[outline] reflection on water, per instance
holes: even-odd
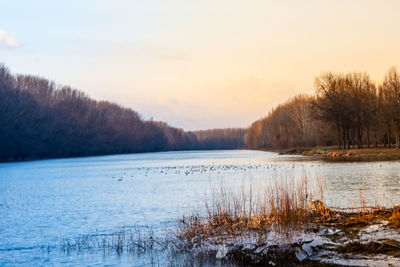
[[[127,264],[137,266],[165,263],[166,258],[161,255],[144,257],[124,254],[120,256],[97,253],[61,253],[59,247],[62,237],[73,237],[94,232],[106,234],[114,232],[123,227],[151,227],[157,230],[174,223],[177,217],[203,200],[211,185],[221,180],[230,186],[240,185],[243,180],[250,178],[259,183],[267,183],[277,177],[298,178],[307,173],[310,179],[323,178],[326,183],[327,199],[328,205],[341,206],[360,206],[360,199],[365,199],[368,205],[378,203],[388,205],[400,202],[400,162],[348,163],[327,163],[309,160],[302,161],[297,157],[280,156],[275,153],[243,150],[233,151],[167,152],[53,160],[0,164],[0,265],[45,265],[49,264],[82,265]]]

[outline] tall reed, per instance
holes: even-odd
[[[324,183],[316,182],[311,187],[308,176],[305,174],[300,178],[295,178],[287,175],[271,181],[257,181],[251,178],[242,180],[241,186],[235,189],[228,186],[224,180],[221,180],[218,186],[211,188],[211,192],[209,197],[205,199],[203,209],[197,210],[186,216],[183,216],[180,221],[178,234],[180,238],[189,242],[200,242],[204,239],[211,237],[225,236],[226,237],[235,237],[250,231],[259,234],[264,235],[272,232],[276,235],[288,239],[296,232],[306,227],[311,228],[312,224],[310,203],[316,199],[314,196],[324,199]],[[321,181],[321,178],[314,181]]]

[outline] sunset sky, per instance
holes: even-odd
[[[4,1],[0,0],[0,61],[5,63],[15,73],[36,74],[79,89],[96,99],[110,100],[135,109],[146,119],[163,120],[174,126],[188,130],[231,127],[247,127],[255,120],[266,114],[272,107],[297,94],[313,92],[313,78],[323,71],[367,71],[373,79],[379,81],[390,67],[400,63],[400,1],[321,1],[240,1],[206,0],[196,1],[144,0],[130,1],[126,0],[66,1]]]

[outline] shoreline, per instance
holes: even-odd
[[[393,148],[372,148],[350,149],[341,149],[330,147],[315,147],[313,148],[293,148],[282,150],[272,151],[278,153],[281,155],[300,155],[308,157],[312,156],[324,161],[333,162],[365,162],[388,161],[393,161],[400,160],[400,150]]]
[[[225,225],[209,225],[210,222],[206,220],[200,223],[209,226],[212,232],[203,236],[197,232],[188,241],[187,236],[185,251],[203,257],[212,258],[219,262],[256,266],[284,266],[288,265],[309,266],[371,266],[390,265],[397,266],[400,262],[400,205],[389,208],[364,208],[360,207],[358,211],[339,209],[334,209],[327,207],[320,201],[316,201],[310,207],[309,215],[312,219],[307,226],[290,232],[290,236],[275,232],[273,227],[237,229],[234,233],[225,233]]]
[[[203,208],[199,207],[180,219],[177,231],[177,240],[182,251],[234,266],[342,266],[346,265],[355,266],[400,266],[400,207],[399,203],[384,207],[378,203],[367,207],[367,201],[360,196],[360,205],[346,208],[327,206],[325,200],[325,183],[322,178],[309,180],[306,174],[299,180],[289,179],[285,176],[271,184],[261,186],[250,181],[242,184],[239,189],[226,188],[223,183],[205,200]]]

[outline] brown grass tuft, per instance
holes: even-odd
[[[239,191],[230,190],[222,181],[217,191],[213,190],[209,199],[204,204],[205,210],[192,213],[191,215],[182,217],[179,222],[179,229],[178,236],[181,240],[185,240],[190,246],[195,245],[201,245],[202,241],[208,238],[223,237],[236,237],[249,232],[257,233],[261,237],[266,235],[271,231],[283,238],[290,239],[294,232],[300,231],[305,228],[309,228],[313,227],[313,218],[317,213],[311,210],[309,206],[313,195],[309,187],[308,178],[305,176],[297,182],[293,179],[283,179],[269,184],[262,187],[252,182],[244,183]]]
[[[400,205],[396,205],[398,206],[394,206],[393,208],[391,217],[389,218],[389,222],[391,226],[396,228],[400,228]]]

